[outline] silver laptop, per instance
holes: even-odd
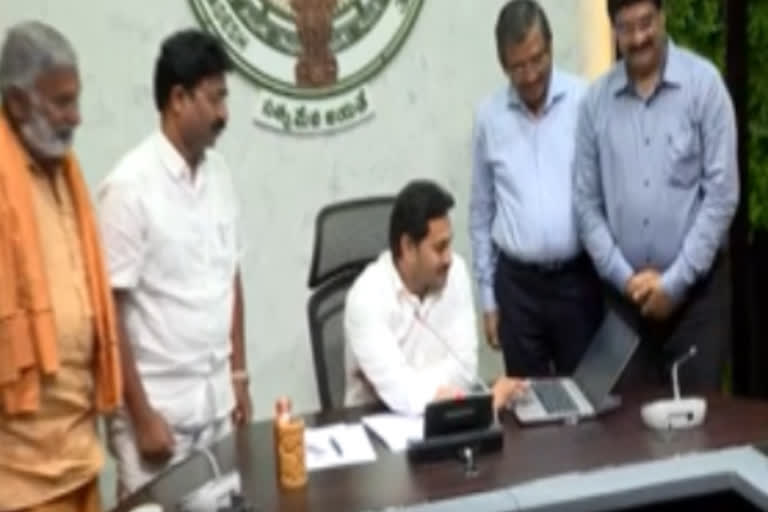
[[[610,393],[630,360],[639,342],[639,338],[632,328],[621,319],[615,312],[609,311],[571,378],[531,379],[529,391],[511,405],[515,415],[520,422],[525,424],[587,418],[594,417],[610,404]]]

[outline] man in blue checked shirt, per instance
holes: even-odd
[[[482,300],[486,338],[493,348],[502,347],[507,375],[541,376],[572,373],[602,319],[602,285],[579,241],[572,206],[572,184],[571,165],[578,108],[587,86],[581,79],[553,68],[551,27],[542,8],[534,0],[512,0],[503,7],[495,27],[498,56],[509,82],[482,103],[477,111],[474,138],[470,222],[475,274]]]
[[[724,247],[739,198],[734,111],[729,94],[717,69],[703,58],[677,46],[666,36],[663,0],[608,0],[608,11],[623,59],[589,89],[580,113],[574,162],[574,200],[582,239],[601,276],[612,286],[611,305],[620,309],[637,325],[642,341],[626,376],[626,385],[668,382],[668,363],[696,344],[699,354],[682,368],[680,376],[684,390],[699,391],[718,389],[729,343],[730,323],[730,289],[727,256]]]

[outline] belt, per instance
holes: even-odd
[[[503,253],[500,254],[500,262],[514,269],[534,272],[544,274],[560,273],[586,269],[590,267],[591,262],[588,256],[585,252],[581,252],[580,254],[571,259],[559,260],[555,260],[544,262],[526,262],[507,255]]]

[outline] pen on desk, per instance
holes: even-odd
[[[332,436],[330,436],[330,442],[337,455],[341,457],[343,456],[343,453],[340,445],[336,439]]]

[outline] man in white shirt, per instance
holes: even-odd
[[[346,345],[346,385],[345,404],[349,406],[380,399],[392,410],[407,414],[421,414],[428,402],[459,397],[475,386],[477,365],[477,326],[469,276],[464,260],[452,251],[452,229],[448,214],[454,203],[452,196],[431,181],[413,181],[399,193],[391,214],[389,236],[390,249],[384,252],[362,272],[348,292],[344,318]],[[503,378],[494,385],[496,406],[506,401],[525,386],[521,380]]]
[[[220,156],[209,149],[227,122],[225,74],[232,66],[219,41],[201,31],[189,30],[174,34],[164,42],[155,67],[155,101],[161,116],[161,128],[124,156],[102,184],[98,194],[101,227],[113,290],[121,321],[126,409],[109,424],[111,448],[117,458],[118,490],[121,499],[152,479],[159,471],[187,457],[193,450],[209,445],[230,432],[232,419],[241,426],[249,421],[251,410],[245,361],[242,290],[239,269],[241,245],[237,229],[239,213],[229,171]]]

